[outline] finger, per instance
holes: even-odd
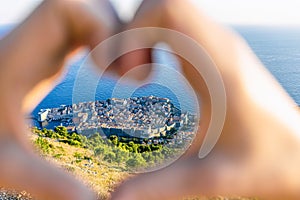
[[[167,1],[163,0],[152,0],[150,1],[144,0],[140,5],[131,23],[128,24],[128,29],[133,28],[148,26],[149,27],[153,27],[162,26],[163,20],[166,13],[163,12],[164,7]]]
[[[52,91],[59,82],[62,77],[62,75],[64,70],[62,67],[61,70],[60,70],[54,75],[52,77],[46,78],[36,85],[25,97],[23,101],[22,109],[23,113],[27,113],[25,114],[32,112],[35,107]]]
[[[201,161],[196,158],[196,159],[171,166],[162,170],[138,176],[126,182],[118,188],[112,196],[112,200],[131,200],[142,199],[146,200],[163,199],[181,199],[186,196],[195,195],[207,196],[216,195],[231,195],[248,194],[243,190],[244,186],[243,183],[239,178],[239,170],[232,166],[226,166],[226,163],[221,163],[220,160],[208,160],[208,159]]]
[[[117,72],[120,76],[122,76],[131,71],[129,79],[130,78],[137,80],[142,80],[146,79],[149,75],[151,71],[152,55],[152,50],[150,49],[138,49],[125,54],[118,58],[115,62],[115,68]],[[131,70],[134,69],[136,70]]]
[[[59,66],[57,73],[52,76],[46,78],[40,82],[26,95],[24,100],[23,103],[22,110],[26,113],[27,113],[31,112],[46,95],[55,87],[58,82],[60,77],[61,77],[63,71],[62,64],[60,68]],[[122,23],[114,8],[108,0],[101,0],[96,5],[96,9],[99,8],[99,10],[103,11],[106,13],[101,12],[101,15],[110,22],[107,26],[111,26],[112,32],[118,31],[119,29],[122,25]],[[91,47],[95,46],[97,43],[97,41],[101,41],[101,38],[100,38],[101,34],[99,32],[95,32],[97,33],[95,37],[99,38],[99,39],[95,39],[94,43],[90,43]],[[103,26],[99,22],[99,27]],[[71,54],[73,55],[75,52]]]
[[[5,139],[2,137],[0,141],[1,142],[0,151],[1,166],[0,167],[0,185],[5,187],[23,190],[27,191],[40,199],[49,200],[57,199],[66,200],[84,200],[95,199],[95,195],[85,186],[77,181],[69,175],[47,163],[21,147],[21,145],[9,139]]]
[[[144,32],[142,37],[138,34],[125,34],[126,36],[122,37],[120,42],[118,43],[119,51],[126,53],[119,58],[113,63],[116,65],[116,70],[119,75],[123,75],[131,71],[130,78],[137,80],[143,80],[148,77],[151,71],[151,65],[144,65],[147,64],[151,64],[153,60],[152,59],[152,47],[160,40],[159,35],[152,35],[151,32]],[[161,13],[160,9],[163,8],[160,6],[161,2],[156,0],[154,1],[143,1],[138,9],[134,18],[130,23],[123,27],[123,30],[128,30],[146,26],[149,27],[155,27],[160,26],[161,20]],[[132,69],[136,69],[132,71]],[[127,51],[130,50],[130,52]]]

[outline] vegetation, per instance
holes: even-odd
[[[114,166],[121,167],[123,170],[131,172],[138,170],[148,169],[163,164],[167,159],[167,161],[175,157],[180,153],[181,149],[168,146],[169,145],[155,144],[148,144],[146,138],[141,145],[138,139],[134,138],[130,139],[126,138],[120,138],[115,135],[110,136],[110,138],[104,139],[98,132],[88,138],[85,136],[74,133],[68,133],[67,129],[61,125],[52,130],[33,128],[32,132],[39,136],[35,142],[44,153],[48,153],[52,150],[47,142],[47,138],[54,139],[58,141],[72,146],[85,148],[91,150],[96,158],[106,161]],[[76,162],[80,162],[83,159],[77,154],[73,154],[76,159]],[[56,157],[60,157],[62,154],[56,154]]]
[[[171,148],[166,145],[154,144],[147,144],[147,140],[142,144],[137,143],[137,141],[130,141],[124,138],[119,138],[116,136],[112,136],[108,139],[104,139],[97,133],[88,138],[84,136],[73,133],[69,134],[65,127],[57,127],[54,131],[45,129],[41,130],[37,128],[32,129],[33,134],[31,139],[44,158],[62,167],[76,176],[91,187],[98,192],[99,199],[107,199],[110,193],[119,182],[131,175],[128,172],[139,169],[145,169],[156,166],[160,164],[167,159],[170,159],[180,153],[180,148]],[[207,198],[201,197],[192,197],[185,200],[200,200],[216,199],[221,200],[230,199],[232,198],[220,197]],[[257,198],[244,198],[236,197],[232,199],[248,200]]]
[[[62,142],[73,146],[82,147],[82,136],[79,135],[75,133],[69,134],[66,128],[67,127],[61,126],[57,126],[53,132],[53,130],[49,130],[44,128],[43,130],[40,130],[37,128],[36,127],[32,129],[33,133],[34,133],[41,137],[45,137],[53,139],[57,139],[60,142]]]
[[[40,137],[38,137],[35,141],[35,145],[44,153],[48,153],[52,150],[53,146],[53,145],[49,143],[47,139]]]
[[[110,163],[102,159],[103,155],[95,156],[94,151],[90,150],[85,145],[88,139],[85,137],[78,136],[82,141],[73,135],[74,139],[71,138],[64,132],[57,134],[58,130],[64,130],[62,129],[57,129],[53,131],[44,129],[40,130],[34,127],[31,132],[35,133],[29,136],[32,142],[41,156],[48,161],[62,168],[71,173],[99,193],[99,199],[107,199],[110,193],[116,185],[118,183],[130,175],[126,171],[113,163]],[[74,141],[80,142],[75,145]],[[122,163],[122,160],[118,162]],[[65,141],[69,140],[69,142]]]

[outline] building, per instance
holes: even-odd
[[[50,109],[41,109],[39,113],[38,114],[38,120],[39,122],[43,122],[46,121],[49,113]]]
[[[58,108],[46,109],[42,110],[39,114],[39,121],[53,122],[56,121],[62,122],[64,126],[68,126],[70,132],[74,131],[74,127],[76,127],[76,132],[88,136],[97,132],[106,137],[110,137],[112,135],[116,135],[120,137],[133,138],[154,138],[166,136],[168,132],[172,132],[179,129],[182,125],[188,121],[187,113],[183,113],[171,103],[169,99],[165,98],[161,98],[153,96],[147,97],[135,97],[124,99],[120,99],[114,98],[103,101],[85,102],[81,102],[77,104],[69,105],[63,105]]]

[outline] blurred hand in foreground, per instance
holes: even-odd
[[[78,47],[87,46],[92,49],[102,41],[115,32],[117,26],[119,29],[119,22],[109,2],[105,0],[92,2],[81,0],[46,0],[19,26],[8,35],[0,41],[0,121],[0,186],[5,187],[26,190],[41,199],[74,200],[84,200],[96,198],[92,191],[69,175],[44,161],[32,152],[31,148],[26,138],[28,130],[25,125],[24,116],[39,103],[39,102],[55,85],[57,78],[61,76],[62,68],[66,56],[78,49]]]
[[[211,119],[211,100],[206,84],[195,68],[182,58],[180,58],[185,75],[188,79],[199,96],[201,103],[201,116],[198,133],[191,147],[180,160],[168,167],[158,171],[140,175],[127,181],[120,186],[113,195],[112,200],[182,199],[186,195],[227,195],[257,196],[266,199],[299,199],[300,177],[299,167],[300,163],[300,116],[298,107],[272,76],[264,67],[246,44],[239,36],[214,22],[201,13],[195,6],[188,1],[174,0],[154,0],[152,1],[144,1],[138,11],[135,18],[127,27],[128,29],[144,27],[158,27],[171,29],[187,35],[196,41],[205,49],[218,68],[223,79],[227,97],[227,113],[223,131],[216,145],[207,157],[199,160],[198,153]],[[166,41],[167,36],[150,34],[143,36],[150,42]],[[175,51],[186,47],[178,45],[175,40],[168,43]],[[135,66],[133,59],[123,59],[127,66]]]
[[[216,146],[208,156],[200,160],[197,155],[210,122],[211,110],[211,102],[209,93],[203,79],[189,63],[180,57],[184,73],[193,86],[201,101],[201,112],[200,129],[194,142],[183,158],[169,167],[156,172],[141,175],[127,181],[117,189],[112,198],[125,200],[144,199],[177,199],[191,194],[213,195],[217,194],[230,195],[262,196],[268,199],[299,199],[299,169],[300,164],[299,113],[295,104],[281,87],[265,69],[241,38],[207,18],[188,1],[174,0],[149,0],[142,4],[134,20],[127,25],[127,29],[147,26],[169,28],[184,33],[203,46],[217,66],[223,79],[227,96],[227,114],[224,128]],[[99,1],[103,12],[99,12],[95,6],[83,0],[65,1],[52,0],[44,2],[26,21],[0,42],[0,85],[1,89],[0,102],[1,111],[0,118],[0,158],[2,162],[0,168],[0,186],[25,189],[43,199],[93,199],[94,195],[85,187],[66,174],[43,161],[33,154],[26,140],[26,131],[23,115],[50,91],[62,70],[62,65],[67,55],[81,46],[93,48],[120,28],[116,17],[107,1]],[[139,52],[138,64],[133,54],[119,59],[121,74],[139,64],[149,62],[149,50]],[[152,34],[150,42],[154,44],[159,41],[164,41],[165,36]],[[168,44],[175,50],[183,48],[171,40]],[[126,40],[121,43],[127,44]]]

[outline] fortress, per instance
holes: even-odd
[[[193,116],[187,113],[183,113],[171,103],[169,99],[165,98],[161,98],[153,96],[147,97],[135,97],[124,99],[111,98],[104,101],[84,102],[67,106],[63,105],[58,108],[44,109],[39,113],[39,121],[46,121],[50,123],[53,121],[59,121],[63,125],[67,127],[69,131],[75,131],[80,134],[88,136],[97,132],[107,137],[112,135],[116,135],[120,137],[149,138],[165,136],[169,133],[175,132],[182,126],[187,123]]]

